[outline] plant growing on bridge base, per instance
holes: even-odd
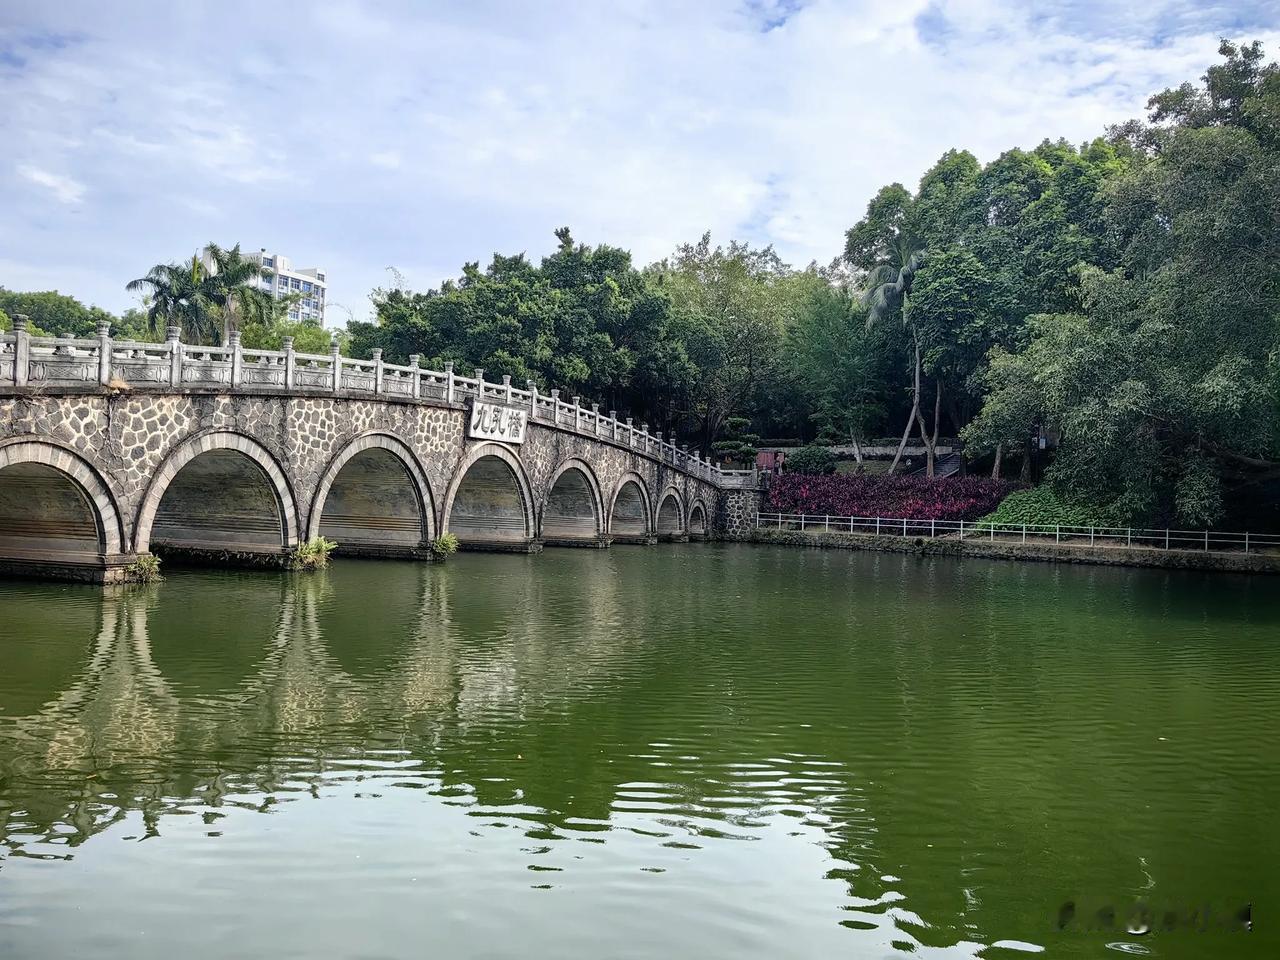
[[[143,554],[135,558],[125,569],[126,582],[147,584],[159,582],[164,579],[160,572],[160,558],[150,554]]]
[[[459,545],[458,537],[451,533],[444,533],[432,542],[429,549],[433,559],[442,560],[458,551]]]
[[[293,552],[290,565],[292,569],[310,572],[327,567],[329,560],[329,554],[338,546],[336,542],[320,536],[300,544]]]

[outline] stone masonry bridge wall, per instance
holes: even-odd
[[[96,341],[29,337],[19,322],[14,333],[0,337],[0,570],[100,580],[120,579],[128,562],[154,548],[224,560],[278,564],[302,541],[324,534],[354,554],[425,557],[434,538],[451,531],[466,549],[539,550],[543,542],[580,546],[741,535],[743,504],[755,503],[755,476],[724,471],[646,431],[589,408],[529,389],[419,369],[338,357],[242,350],[237,341],[223,348],[194,348],[179,343],[173,330],[166,345],[113,342],[104,328]],[[477,402],[525,417],[521,443],[483,439],[467,428]]]

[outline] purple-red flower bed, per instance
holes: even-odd
[[[791,474],[773,478],[770,483],[767,510],[779,513],[930,520],[977,520],[992,512],[1017,485],[1006,481],[977,477],[930,478],[913,475],[863,475],[851,474],[809,475]]]

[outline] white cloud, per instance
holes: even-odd
[[[336,0],[313,7],[305,44],[287,32],[243,29],[247,17],[192,3],[133,15],[81,0],[10,13],[0,74],[6,93],[0,136],[25,163],[18,178],[0,179],[0,258],[65,265],[67,276],[119,278],[77,293],[118,309],[130,303],[123,282],[161,259],[178,259],[209,240],[282,250],[299,262],[327,268],[333,299],[362,312],[390,263],[422,288],[497,250],[541,255],[553,246],[552,229],[568,223],[579,240],[627,246],[644,263],[711,228],[716,238],[771,242],[792,262],[829,261],[877,188],[895,179],[911,185],[949,147],[969,148],[983,160],[1060,135],[1078,143],[1141,111],[1150,92],[1197,77],[1214,59],[1219,34],[1261,37],[1280,56],[1275,5],[1217,7],[1176,0],[1123,8],[1093,0],[1030,4],[1016,0],[766,3],[637,0],[626,5],[490,3],[452,6]],[[49,191],[64,203],[69,220],[50,212]]]
[[[65,204],[76,204],[81,201],[86,191],[85,185],[68,176],[58,174],[31,164],[22,164],[16,168],[19,175],[31,182],[50,191],[59,202]]]

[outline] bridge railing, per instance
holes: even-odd
[[[617,419],[616,411],[601,412],[598,404],[582,405],[580,396],[564,401],[557,389],[543,394],[531,379],[520,389],[505,375],[500,382],[487,382],[481,369],[472,377],[456,375],[450,362],[442,372],[421,368],[416,354],[407,365],[386,364],[376,348],[370,360],[341,357],[336,339],[326,355],[297,353],[289,336],[280,351],[244,349],[236,332],[225,346],[211,347],[182,344],[178,327],[169,327],[164,344],[112,339],[108,323],[99,323],[95,338],[31,337],[24,317],[17,316],[11,332],[0,334],[0,385],[35,390],[115,386],[133,389],[182,388],[269,390],[373,396],[452,403],[472,398],[526,408],[530,419],[630,449],[724,488],[748,488],[758,484],[757,472],[724,470],[645,425]]]
[[[1095,526],[993,523],[987,521],[937,520],[759,512],[756,519],[756,528],[930,539],[988,540],[998,542],[1083,545],[1106,548],[1136,548],[1206,552],[1240,552],[1247,553],[1280,551],[1280,534],[1243,532]]]

